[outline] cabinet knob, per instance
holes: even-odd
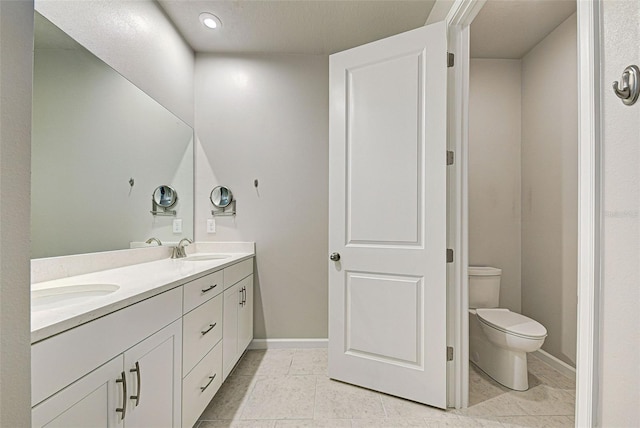
[[[339,261],[341,257],[339,253],[335,252],[334,252],[329,256],[330,260],[335,261]]]

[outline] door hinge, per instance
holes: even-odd
[[[454,260],[454,253],[453,249],[447,249],[446,252],[446,262],[448,263],[452,263]]]
[[[455,57],[453,53],[447,52],[447,68],[454,67]]]
[[[453,165],[454,163],[454,152],[452,151],[447,151],[446,154],[446,164],[449,165]]]
[[[454,348],[449,346],[447,348],[447,361],[453,361],[454,355]]]

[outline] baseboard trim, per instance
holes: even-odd
[[[575,381],[576,379],[576,369],[563,361],[544,351],[541,349],[532,353],[542,361],[564,375]]]
[[[328,339],[253,339],[248,348],[249,350],[268,349],[280,349],[303,348],[328,348]]]

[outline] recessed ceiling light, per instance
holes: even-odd
[[[201,13],[199,16],[200,22],[206,27],[210,29],[214,29],[222,26],[220,19],[216,16],[210,13],[204,12],[206,13]]]

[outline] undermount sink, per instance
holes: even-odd
[[[225,259],[231,257],[231,255],[225,254],[194,254],[182,259],[184,261],[209,261],[214,260]]]
[[[120,287],[114,284],[80,284],[39,289],[31,291],[31,306],[32,310],[37,311],[86,302],[86,301],[111,294],[118,290]]]

